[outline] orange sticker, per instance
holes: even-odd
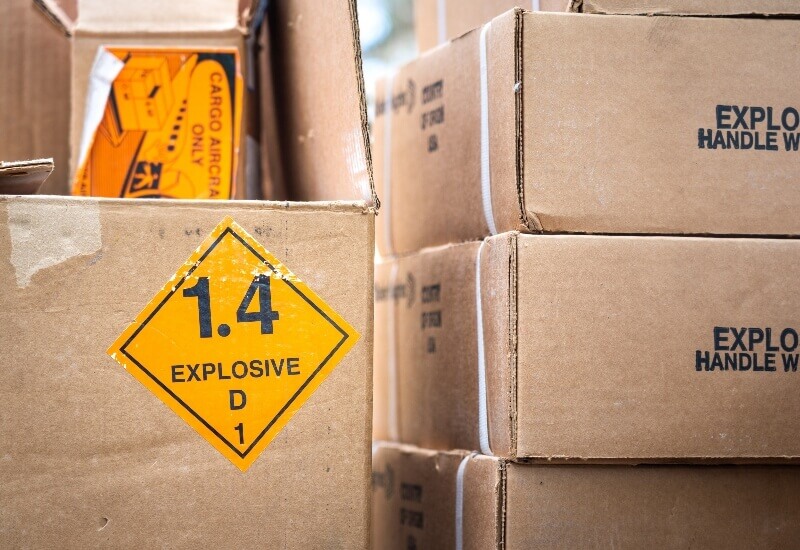
[[[97,56],[110,55],[115,75],[109,87],[96,63],[92,73],[84,132],[90,132],[89,138],[83,137],[87,147],[73,183],[73,195],[138,198],[199,198],[228,199],[232,197],[237,167],[242,111],[243,84],[236,48],[182,49],[153,49],[105,47]],[[102,107],[94,122],[89,112]],[[99,97],[92,96],[92,85],[101,90]],[[91,104],[92,100],[99,102],[105,100],[105,106]]]
[[[109,354],[243,472],[247,469],[307,400],[360,338],[357,332],[310,289],[230,218],[224,219],[109,349]]]

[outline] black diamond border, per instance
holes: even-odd
[[[342,338],[298,390],[278,412],[246,450],[242,452],[238,449],[138,361],[126,349],[160,309],[182,285],[192,273],[229,233],[275,273],[280,275],[279,271],[272,265],[236,232],[229,227],[227,227],[167,295],[139,326],[125,343],[120,347],[120,351],[130,360],[224,443],[241,458],[245,458],[306,387],[317,375],[330,359],[346,341],[351,336],[314,303],[288,279],[282,279],[289,286],[341,334]]]

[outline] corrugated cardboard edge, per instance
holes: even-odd
[[[499,550],[505,550],[507,537],[506,531],[508,503],[507,474],[507,468],[508,462],[502,459],[498,461],[498,482],[495,490],[497,499],[496,524],[497,531],[496,536],[496,548]]]
[[[520,211],[520,230],[525,231],[539,232],[543,230],[542,225],[535,213],[529,211],[526,207],[524,172],[524,106],[522,89],[515,93],[517,159],[516,166],[517,171],[516,178],[517,192]],[[515,19],[515,46],[516,68],[515,82],[520,86],[525,87],[524,70],[524,53],[523,49],[524,21],[523,15],[525,11],[516,7],[514,11]]]
[[[0,194],[19,195],[29,195],[37,193],[41,186],[53,171],[54,165],[52,158],[20,161],[0,161]]]
[[[513,233],[509,239],[508,294],[508,324],[509,328],[508,341],[509,356],[508,361],[508,368],[510,372],[508,394],[509,434],[511,456],[516,456],[517,452],[517,401],[518,397],[517,384],[518,360],[518,302],[517,298],[518,270],[518,233]]]
[[[360,30],[358,21],[356,0],[349,0],[348,4],[352,29],[353,49],[354,47],[355,57],[354,61],[357,78],[357,83],[360,99],[361,130],[364,146],[371,197],[371,206],[376,214],[380,208],[380,201],[376,193],[373,172],[373,167],[372,150],[370,145],[368,112],[366,98],[366,90],[363,72],[362,52],[360,40]]]

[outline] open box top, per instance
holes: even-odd
[[[270,3],[268,15],[270,49],[276,62],[272,63],[281,164],[287,180],[295,191],[289,198],[304,201],[358,201],[377,209],[379,203],[374,189],[357,17],[355,0],[285,0]],[[175,37],[186,36],[195,41],[204,37],[245,35],[258,6],[258,0],[204,0],[160,2],[156,0],[139,0],[132,2],[101,0],[33,0],[55,24],[75,40],[102,40],[103,36],[156,40],[160,37],[169,37],[169,44],[175,44]],[[73,117],[77,107],[86,100],[82,97],[72,97]],[[77,70],[87,64],[74,62],[72,70]],[[73,46],[72,53],[85,50]],[[73,150],[76,144],[73,128]]]

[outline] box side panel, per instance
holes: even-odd
[[[481,157],[481,32],[476,30],[426,54],[400,69],[391,78],[391,95],[387,83],[379,84],[376,110],[375,143],[378,191],[391,215],[391,227],[380,226],[381,231],[389,231],[391,239],[388,249],[386,237],[378,237],[382,255],[410,253],[426,247],[480,239],[490,233],[482,198]],[[516,193],[514,164],[514,67],[513,60],[516,14],[513,10],[494,20],[486,34],[487,104],[488,114],[499,118],[487,124],[487,146],[491,138],[498,143],[488,148],[487,174],[491,173],[491,195],[497,232],[517,229],[519,214]],[[505,211],[508,204],[514,205],[512,212]]]
[[[800,243],[793,240],[656,237],[521,236],[519,242],[518,325],[519,329],[517,445],[519,457],[614,459],[637,461],[702,459],[714,461],[777,459],[800,456],[800,450],[791,420],[800,412],[796,363],[800,283],[786,267],[800,261]]]
[[[797,73],[798,59],[792,53],[797,41],[796,24],[789,20],[599,16],[568,14],[525,14],[524,69],[525,196],[528,210],[538,216],[545,231],[568,232],[694,234],[796,234],[800,229],[798,218],[792,215],[800,201],[800,192],[794,184],[798,176],[796,111],[800,98],[797,85],[784,75]],[[733,114],[735,110],[745,112],[741,124]],[[787,125],[780,122],[786,108]]]
[[[0,298],[0,322],[6,329],[0,343],[5,362],[2,376],[0,438],[4,443],[0,539],[11,546],[57,547],[67,540],[79,547],[204,546],[240,546],[364,548],[368,540],[372,334],[373,215],[327,209],[266,207],[259,203],[188,203],[153,201],[102,201],[34,197],[1,201],[0,272],[5,289]],[[361,334],[357,343],[244,474],[106,354],[106,349],[210,232],[228,214],[279,259]],[[326,254],[318,254],[323,242]]]
[[[376,288],[376,388],[375,414],[376,438],[396,440],[434,449],[480,449],[479,353],[477,315],[476,268],[479,250],[481,254],[481,305],[486,378],[489,444],[494,455],[508,456],[511,446],[510,425],[513,414],[510,396],[512,392],[509,284],[512,241],[507,234],[489,240],[483,248],[476,242],[439,248],[379,264]]]
[[[478,449],[478,384],[475,295],[475,263],[479,243],[466,243],[401,258],[381,267],[379,272],[386,280],[376,288],[376,319],[385,319],[384,326],[375,330],[379,339],[376,349],[385,351],[375,357],[376,379],[386,380],[385,403],[376,400],[375,416],[386,416],[387,434],[390,438],[397,437],[402,441],[433,449]],[[398,410],[392,412],[394,402]],[[392,351],[395,359],[391,362]]]
[[[565,549],[583,547],[641,548],[652,546],[655,540],[659,547],[680,548],[781,548],[794,546],[800,535],[798,512],[800,481],[800,469],[788,467],[696,467],[530,466],[510,465],[507,474],[508,500],[506,549],[513,550],[544,547]]]
[[[41,13],[30,0],[9,0],[0,4],[0,18],[3,22],[3,31],[0,35],[0,101],[0,111],[0,159],[7,161],[53,157],[56,170],[42,187],[42,193],[65,194],[68,189],[68,132],[70,100],[70,59],[68,38]]]
[[[373,511],[371,548],[385,550],[415,548],[455,549],[456,525],[456,491],[459,466],[467,455],[464,451],[438,452],[400,445],[381,444],[376,447],[372,480],[372,503]],[[496,506],[500,482],[499,461],[487,457],[475,456],[470,458],[463,469],[463,515],[462,528],[464,548],[472,550],[498,548],[495,536],[497,523]]]

